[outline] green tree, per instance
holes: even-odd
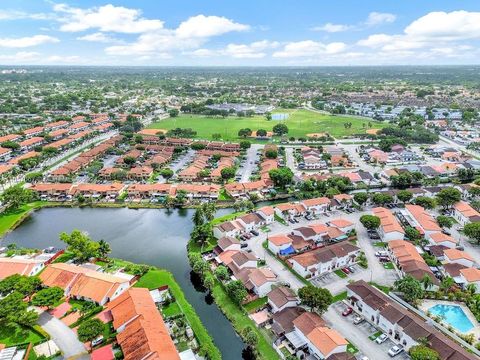
[[[242,337],[246,344],[254,348],[257,346],[258,342],[258,336],[254,329],[250,326],[247,326],[242,329],[241,333],[241,337]]]
[[[263,137],[267,136],[267,131],[264,129],[258,129],[256,133],[257,136],[259,137]]]
[[[173,170],[172,170],[168,168],[165,168],[160,171],[160,175],[166,179],[170,179],[174,174]]]
[[[98,256],[103,259],[106,259],[108,255],[111,251],[111,247],[109,243],[108,243],[102,239],[98,242]]]
[[[31,277],[23,275],[15,274],[10,276],[9,276],[0,281],[0,295],[5,296],[14,291],[15,291],[23,295],[23,297],[31,296],[34,293],[41,288],[41,281],[38,277],[34,276]]]
[[[75,229],[69,234],[63,231],[60,235],[60,240],[68,245],[66,250],[74,254],[75,258],[78,262],[83,262],[87,261],[91,258],[98,257],[99,243],[91,239],[87,234]]]
[[[276,159],[278,157],[278,153],[277,150],[273,149],[269,149],[265,152],[265,156],[270,159]]]
[[[454,279],[448,276],[447,276],[443,278],[440,284],[440,288],[446,295],[448,292],[452,287],[455,283]]]
[[[29,202],[33,199],[33,194],[31,190],[24,189],[21,185],[16,185],[8,188],[4,190],[4,192],[0,195],[0,199],[3,204],[5,204],[5,211],[14,211],[18,209],[23,205]]]
[[[433,286],[433,281],[429,274],[424,274],[424,275],[420,281],[422,283],[424,290],[428,290],[428,289],[432,284]]]
[[[240,144],[240,148],[244,150],[249,149],[251,146],[251,142],[247,140],[243,140],[238,144]]]
[[[365,228],[369,230],[373,230],[379,228],[379,227],[381,223],[380,219],[378,216],[370,215],[363,215],[360,217],[360,221]]]
[[[212,290],[215,284],[215,280],[212,274],[208,272],[209,273],[206,273],[204,277],[203,282],[204,287],[210,291]]]
[[[280,136],[287,134],[289,130],[287,126],[288,125],[282,124],[284,123],[280,123],[273,126],[272,130],[275,135]]]
[[[438,352],[424,345],[418,344],[420,345],[415,345],[410,348],[409,351],[410,358],[413,360],[440,360],[440,356],[439,356]]]
[[[444,228],[450,228],[453,226],[454,222],[454,221],[451,217],[442,215],[438,215],[436,219],[439,226],[443,227]]]
[[[178,116],[179,114],[179,110],[175,109],[170,109],[168,112],[170,116],[171,117],[173,118]]]
[[[91,341],[103,334],[105,329],[105,325],[100,319],[96,318],[91,318],[81,323],[78,328],[77,332],[79,340],[83,342]]]
[[[421,283],[410,275],[407,275],[403,278],[395,281],[395,287],[398,291],[402,292],[405,299],[409,302],[414,303],[420,299],[424,296],[424,291]]]
[[[480,222],[476,222],[474,223],[469,223],[464,226],[464,234],[472,240],[476,241],[479,245],[480,243]]]
[[[226,167],[222,169],[221,170],[221,175],[222,179],[227,180],[231,179],[235,177],[236,169],[233,167]]]
[[[273,181],[274,185],[279,187],[283,189],[285,189],[287,185],[291,184],[293,179],[294,174],[290,168],[285,167],[283,168],[273,169],[269,171],[269,176],[272,181]]]
[[[382,193],[376,193],[372,196],[372,200],[374,204],[381,206],[388,204],[393,202],[393,198],[391,195]]]
[[[405,234],[409,239],[410,241],[414,241],[418,240],[422,237],[419,231],[416,229],[410,226],[407,226],[405,229]]]
[[[64,295],[63,289],[59,287],[49,287],[51,288],[46,288],[39,291],[33,296],[32,300],[32,304],[36,306],[47,307],[50,309],[57,303],[61,300]]]
[[[443,189],[438,193],[436,197],[438,204],[447,209],[457,202],[461,200],[461,192],[457,189],[452,187],[448,187]]]
[[[192,217],[192,221],[195,227],[197,227],[203,225],[205,221],[202,207],[198,207],[195,211]]]
[[[243,128],[238,131],[238,136],[241,137],[245,138],[251,136],[252,132],[252,130],[248,128]]]
[[[215,274],[219,280],[224,281],[230,278],[230,275],[228,270],[226,266],[222,265],[219,265],[215,270]]]
[[[420,196],[415,199],[415,204],[421,206],[426,209],[434,209],[436,206],[436,202],[434,198],[431,198],[423,196]]]
[[[413,196],[413,195],[410,191],[406,190],[402,190],[398,192],[396,196],[397,196],[398,199],[404,203],[405,203],[411,200]]]
[[[356,203],[361,206],[365,204],[367,202],[368,198],[368,194],[365,192],[358,192],[360,193],[355,193],[353,196]]]
[[[309,307],[313,310],[321,314],[325,312],[332,303],[333,299],[332,295],[328,289],[323,288],[319,288],[310,284],[299,289],[298,294],[302,304]]]
[[[222,137],[223,136],[219,133],[213,133],[212,135],[212,139],[217,141],[221,139]]]
[[[236,280],[228,283],[225,288],[227,293],[232,300],[232,301],[238,305],[240,305],[246,298],[248,294],[247,291],[244,286],[240,280]]]

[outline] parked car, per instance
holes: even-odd
[[[340,270],[346,274],[350,274],[350,272],[347,268],[343,268]]]
[[[396,345],[389,349],[388,353],[390,357],[394,357],[399,354],[403,351],[404,351],[404,348],[400,345]]]
[[[376,233],[369,233],[368,235],[370,239],[375,240],[380,239],[380,236]]]
[[[353,322],[356,326],[357,325],[365,321],[365,318],[362,316],[358,315],[354,318]]]
[[[450,231],[446,229],[442,229],[441,233],[442,231],[442,233],[447,235],[451,235],[451,232]]]
[[[346,316],[345,317],[349,315],[353,312],[353,308],[349,307],[348,307],[342,312],[342,316]]]
[[[390,262],[390,259],[388,257],[382,256],[383,257],[379,257],[379,261],[384,263],[389,262]]]
[[[242,248],[247,248],[248,246],[248,244],[247,243],[243,243],[239,246]]]
[[[375,251],[375,256],[378,257],[384,257],[388,256],[388,252],[386,251],[377,251],[376,253]]]
[[[259,232],[255,230],[252,230],[249,232],[255,236],[258,236],[259,234]]]
[[[104,338],[101,334],[100,336],[92,340],[91,345],[93,347],[98,345],[102,343],[103,343],[104,339]]]
[[[387,334],[383,333],[375,339],[375,341],[377,344],[381,344],[385,342],[388,338]]]

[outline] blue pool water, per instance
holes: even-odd
[[[454,305],[437,304],[429,309],[429,312],[434,315],[442,317],[444,322],[450,325],[458,331],[464,333],[470,331],[474,326],[468,318],[463,310],[460,306]]]
[[[271,115],[273,121],[274,120],[286,120],[289,116],[289,114],[287,113],[276,113]]]

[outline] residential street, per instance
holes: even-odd
[[[368,262],[368,269],[364,269],[358,266],[355,267],[356,271],[345,278],[339,278],[336,274],[331,273],[311,281],[314,285],[327,288],[333,295],[344,291],[345,287],[349,282],[358,280],[373,281],[381,285],[387,285],[391,286],[398,277],[395,271],[390,269],[385,269],[375,256],[375,252],[379,250],[372,245],[365,228],[359,222],[360,217],[369,211],[355,212],[351,214],[336,211],[331,213],[330,218],[322,214],[318,220],[309,221],[303,218],[298,218],[300,223],[293,225],[286,226],[276,222],[273,224],[269,225],[270,232],[266,233],[261,232],[259,236],[254,237],[248,241],[250,248],[257,257],[261,259],[265,259],[267,266],[271,268],[278,276],[281,281],[290,283],[293,289],[297,289],[305,285],[299,279],[288,270],[284,268],[284,265],[271,255],[264,249],[262,244],[267,240],[267,234],[271,236],[284,233],[289,233],[291,229],[315,223],[325,223],[334,218],[343,218],[357,224],[356,228],[358,241],[357,245],[366,255]]]
[[[61,321],[46,312],[40,313],[38,323],[51,337],[51,339],[55,342],[62,352],[64,359],[90,359],[90,357],[85,349],[84,344],[79,341],[74,331]]]

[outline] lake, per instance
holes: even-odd
[[[143,263],[156,266],[171,271],[184,292],[187,299],[195,309],[207,330],[222,353],[223,359],[240,360],[245,345],[235,332],[231,324],[217,307],[194,281],[192,283],[186,248],[193,225],[191,221],[194,209],[179,209],[168,211],[164,209],[137,209],[118,208],[113,209],[87,208],[46,208],[35,212],[16,229],[5,236],[2,246],[12,243],[25,247],[42,249],[51,246],[64,248],[65,244],[58,240],[59,232],[70,232],[74,229],[85,231],[95,240],[103,239],[111,244],[112,251],[111,256],[137,263]],[[231,209],[220,209],[216,216],[220,216],[229,213]]]

